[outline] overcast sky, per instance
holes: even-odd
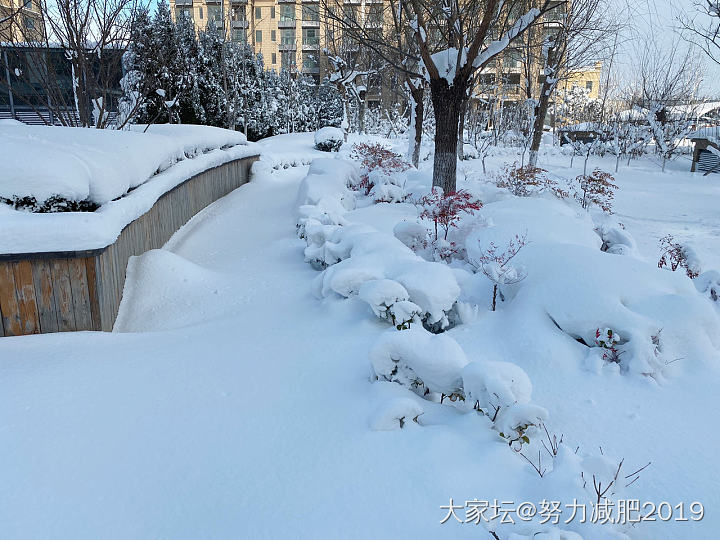
[[[697,11],[694,5],[697,0],[614,0],[619,9],[626,9],[628,13],[627,19],[628,23],[627,39],[621,55],[620,61],[622,65],[619,70],[627,76],[632,78],[632,67],[637,51],[641,50],[644,41],[654,39],[662,48],[680,47],[684,50],[690,47],[699,54],[704,64],[705,77],[701,90],[710,97],[720,97],[720,66],[709,60],[700,49],[690,45],[679,37],[677,30],[678,24],[678,17],[683,15],[692,17]]]

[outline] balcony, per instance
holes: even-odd
[[[319,74],[321,68],[317,67],[309,67],[303,66],[302,71],[302,73],[307,74]]]
[[[295,28],[296,26],[296,21],[295,19],[292,19],[288,20],[280,20],[278,23],[278,28],[282,29],[285,28]]]
[[[320,47],[319,43],[307,43],[303,42],[302,47],[303,51],[319,51]]]
[[[236,29],[245,29],[249,28],[249,22],[246,20],[235,20],[231,21],[231,28]]]
[[[248,0],[230,0],[230,4],[233,5],[246,5],[248,4]]]
[[[318,20],[302,20],[302,27],[307,28],[319,28],[320,26],[320,21]]]
[[[208,5],[220,5],[222,4],[222,0],[205,0],[205,3]]]
[[[193,0],[176,0],[175,3],[176,6],[192,6],[193,4]]]
[[[296,0],[277,0],[279,4],[295,4],[296,2]]]
[[[278,49],[281,51],[296,51],[297,49],[297,44],[293,42],[294,43],[284,43],[282,42],[278,44]]]

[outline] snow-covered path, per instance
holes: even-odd
[[[155,333],[86,333],[2,339],[0,343],[0,464],[0,537],[5,540],[35,538],[189,538],[435,538],[442,533],[478,535],[473,526],[440,526],[441,506],[452,496],[500,496],[501,477],[487,474],[484,464],[489,458],[500,467],[517,461],[502,443],[477,448],[476,439],[490,436],[482,430],[462,439],[445,426],[396,432],[372,432],[368,427],[375,388],[369,384],[367,354],[372,337],[385,328],[368,317],[358,326],[359,303],[320,303],[308,293],[315,272],[303,262],[301,243],[295,238],[291,206],[303,169],[295,169],[249,184],[212,207],[174,242],[174,252],[158,251],[145,254],[131,302],[138,302],[137,319],[124,319],[127,326],[147,324]]]

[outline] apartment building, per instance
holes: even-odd
[[[176,19],[183,17],[190,19],[197,31],[213,27],[222,32],[232,41],[251,44],[256,53],[262,53],[267,69],[285,69],[313,76],[318,82],[329,71],[323,49],[342,50],[341,56],[351,56],[357,48],[343,39],[339,25],[333,24],[332,18],[321,12],[319,0],[170,0],[171,11]],[[547,12],[541,24],[530,32],[523,43],[516,43],[482,73],[476,97],[500,99],[504,102],[519,102],[526,99],[528,83],[535,90],[541,81],[541,68],[538,58],[545,37],[555,29],[564,13],[565,2],[558,0],[557,7]],[[382,0],[343,0],[342,5],[342,17],[358,21],[370,32],[377,32],[380,39],[390,26],[387,3]],[[368,106],[396,97],[392,90],[397,90],[390,73],[381,72],[366,81]],[[588,87],[592,97],[597,97],[602,66],[598,65],[575,73],[568,84]],[[527,0],[527,6],[517,6],[518,11],[532,6],[537,0]]]
[[[175,18],[184,17],[191,19],[196,29],[201,30],[211,26],[224,33],[231,41],[251,44],[256,53],[262,53],[267,68],[279,70],[284,69],[305,73],[319,80],[321,71],[321,46],[324,46],[324,36],[325,24],[321,25],[319,1],[313,0],[171,0],[170,5]]]
[[[38,0],[0,0],[0,35],[0,42],[9,43],[26,43],[41,40],[44,34],[43,23],[38,2]]]

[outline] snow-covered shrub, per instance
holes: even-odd
[[[99,205],[87,199],[79,201],[69,199],[59,195],[54,195],[39,203],[35,197],[29,196],[22,197],[14,196],[12,198],[0,197],[0,203],[5,204],[12,207],[13,209],[35,213],[85,212],[92,212],[98,209]]]
[[[569,191],[562,187],[559,181],[551,177],[547,171],[538,167],[527,166],[519,167],[515,164],[507,164],[500,172],[495,175],[495,182],[498,187],[508,189],[513,195],[521,197],[528,197],[545,193],[549,193],[560,199],[564,199],[569,197]]]
[[[314,138],[315,148],[318,150],[325,152],[338,152],[345,141],[345,134],[342,129],[334,127],[324,127],[316,131]]]
[[[393,280],[385,279],[367,281],[360,286],[358,296],[370,306],[376,316],[389,322],[399,330],[408,329],[413,322],[419,322],[422,314],[421,308],[409,300],[409,293],[401,284]]]
[[[708,296],[712,301],[717,302],[720,296],[720,272],[712,270],[711,271],[707,271],[699,275],[694,281],[694,283],[698,291]]]
[[[433,187],[430,193],[422,197],[414,203],[420,208],[419,219],[432,222],[432,228],[426,231],[424,240],[419,239],[419,228],[412,229],[408,226],[402,226],[397,232],[409,242],[409,246],[415,251],[419,253],[426,249],[425,259],[448,262],[452,259],[458,257],[462,251],[462,246],[458,247],[456,243],[448,238],[451,229],[456,228],[464,215],[472,215],[483,206],[481,201],[474,198],[468,191],[464,190],[446,194],[439,187]],[[414,239],[409,236],[418,236]]]
[[[668,268],[674,272],[679,268],[683,268],[688,276],[692,279],[696,278],[701,272],[701,265],[698,257],[694,250],[689,246],[677,243],[672,235],[666,235],[659,240],[659,246],[661,250],[661,256],[658,262],[658,268]]]
[[[464,353],[456,341],[446,335],[434,335],[421,328],[413,328],[402,332],[390,331],[383,334],[371,351],[370,358],[375,378],[379,380],[394,382],[412,389],[421,396],[426,396],[432,393],[450,396],[462,396],[462,370],[468,363]]]
[[[613,254],[624,255],[636,255],[637,251],[636,243],[630,233],[626,231],[622,225],[618,223],[617,224],[603,223],[595,228],[595,230],[602,240],[601,251]]]
[[[350,158],[359,162],[361,171],[359,181],[350,184],[351,188],[373,198],[377,202],[401,202],[405,200],[404,182],[403,173],[411,168],[410,164],[405,161],[400,155],[395,153],[378,143],[362,143],[354,145]]]
[[[478,256],[469,261],[474,268],[481,271],[493,284],[492,305],[492,311],[496,311],[498,292],[503,300],[502,292],[498,290],[500,285],[507,285],[516,284],[527,278],[527,270],[521,266],[514,266],[510,263],[527,243],[527,232],[521,236],[517,234],[509,241],[505,250],[500,253],[499,248],[492,240],[485,249],[481,247]]]
[[[619,364],[621,353],[616,346],[622,341],[618,333],[609,328],[602,329],[598,328],[595,333],[595,345],[603,349],[602,359],[608,362]]]
[[[612,213],[612,205],[615,192],[619,187],[613,183],[615,180],[611,174],[596,168],[590,175],[581,175],[577,177],[578,187],[575,196],[583,209],[587,209],[593,206],[597,206],[607,213]]]
[[[428,239],[428,231],[422,224],[415,221],[401,221],[394,227],[393,232],[394,236],[398,239],[405,245],[417,253],[427,247]]]
[[[532,391],[532,385],[528,376],[523,369],[513,363],[490,361],[477,361],[469,363],[464,369],[462,375],[463,385],[466,401],[473,409],[483,412],[494,419],[500,409],[516,403],[530,403]]]
[[[334,159],[316,159],[311,164],[307,176],[301,181],[295,205],[297,209],[297,228],[298,236],[302,238],[306,236],[306,224],[310,219],[325,225],[340,225],[344,223],[343,215],[349,210],[354,209],[356,204],[355,195],[347,186],[357,178],[357,172],[352,163],[346,161]]]
[[[366,225],[352,224],[341,227],[306,227],[306,239],[309,245],[305,252],[306,260],[325,270],[317,279],[314,289],[317,296],[324,297],[332,293],[348,296],[358,294],[363,284],[370,280],[391,279],[402,285],[408,293],[408,300],[419,308],[423,325],[435,332],[442,331],[450,325],[449,317],[460,294],[460,289],[452,270],[443,264],[426,261],[416,255],[396,238],[387,234],[381,233]],[[414,312],[414,306],[403,304],[394,307],[398,321],[402,315]]]
[[[532,386],[527,374],[517,365],[506,362],[483,361],[472,362],[463,369],[462,378],[464,397],[466,405],[488,416],[501,436],[517,447],[527,442],[540,422],[547,419],[548,415],[546,410],[530,403]]]
[[[500,433],[500,436],[506,439],[510,445],[517,449],[521,447],[523,443],[530,443],[530,438],[536,431],[541,422],[547,420],[548,416],[547,410],[539,406],[528,403],[516,403],[500,409],[494,422],[495,429]]]
[[[409,398],[403,397],[392,399],[388,402],[381,404],[376,410],[371,421],[371,428],[376,431],[390,431],[404,428],[410,422],[418,423],[418,417],[424,413],[423,408],[415,401]]]

